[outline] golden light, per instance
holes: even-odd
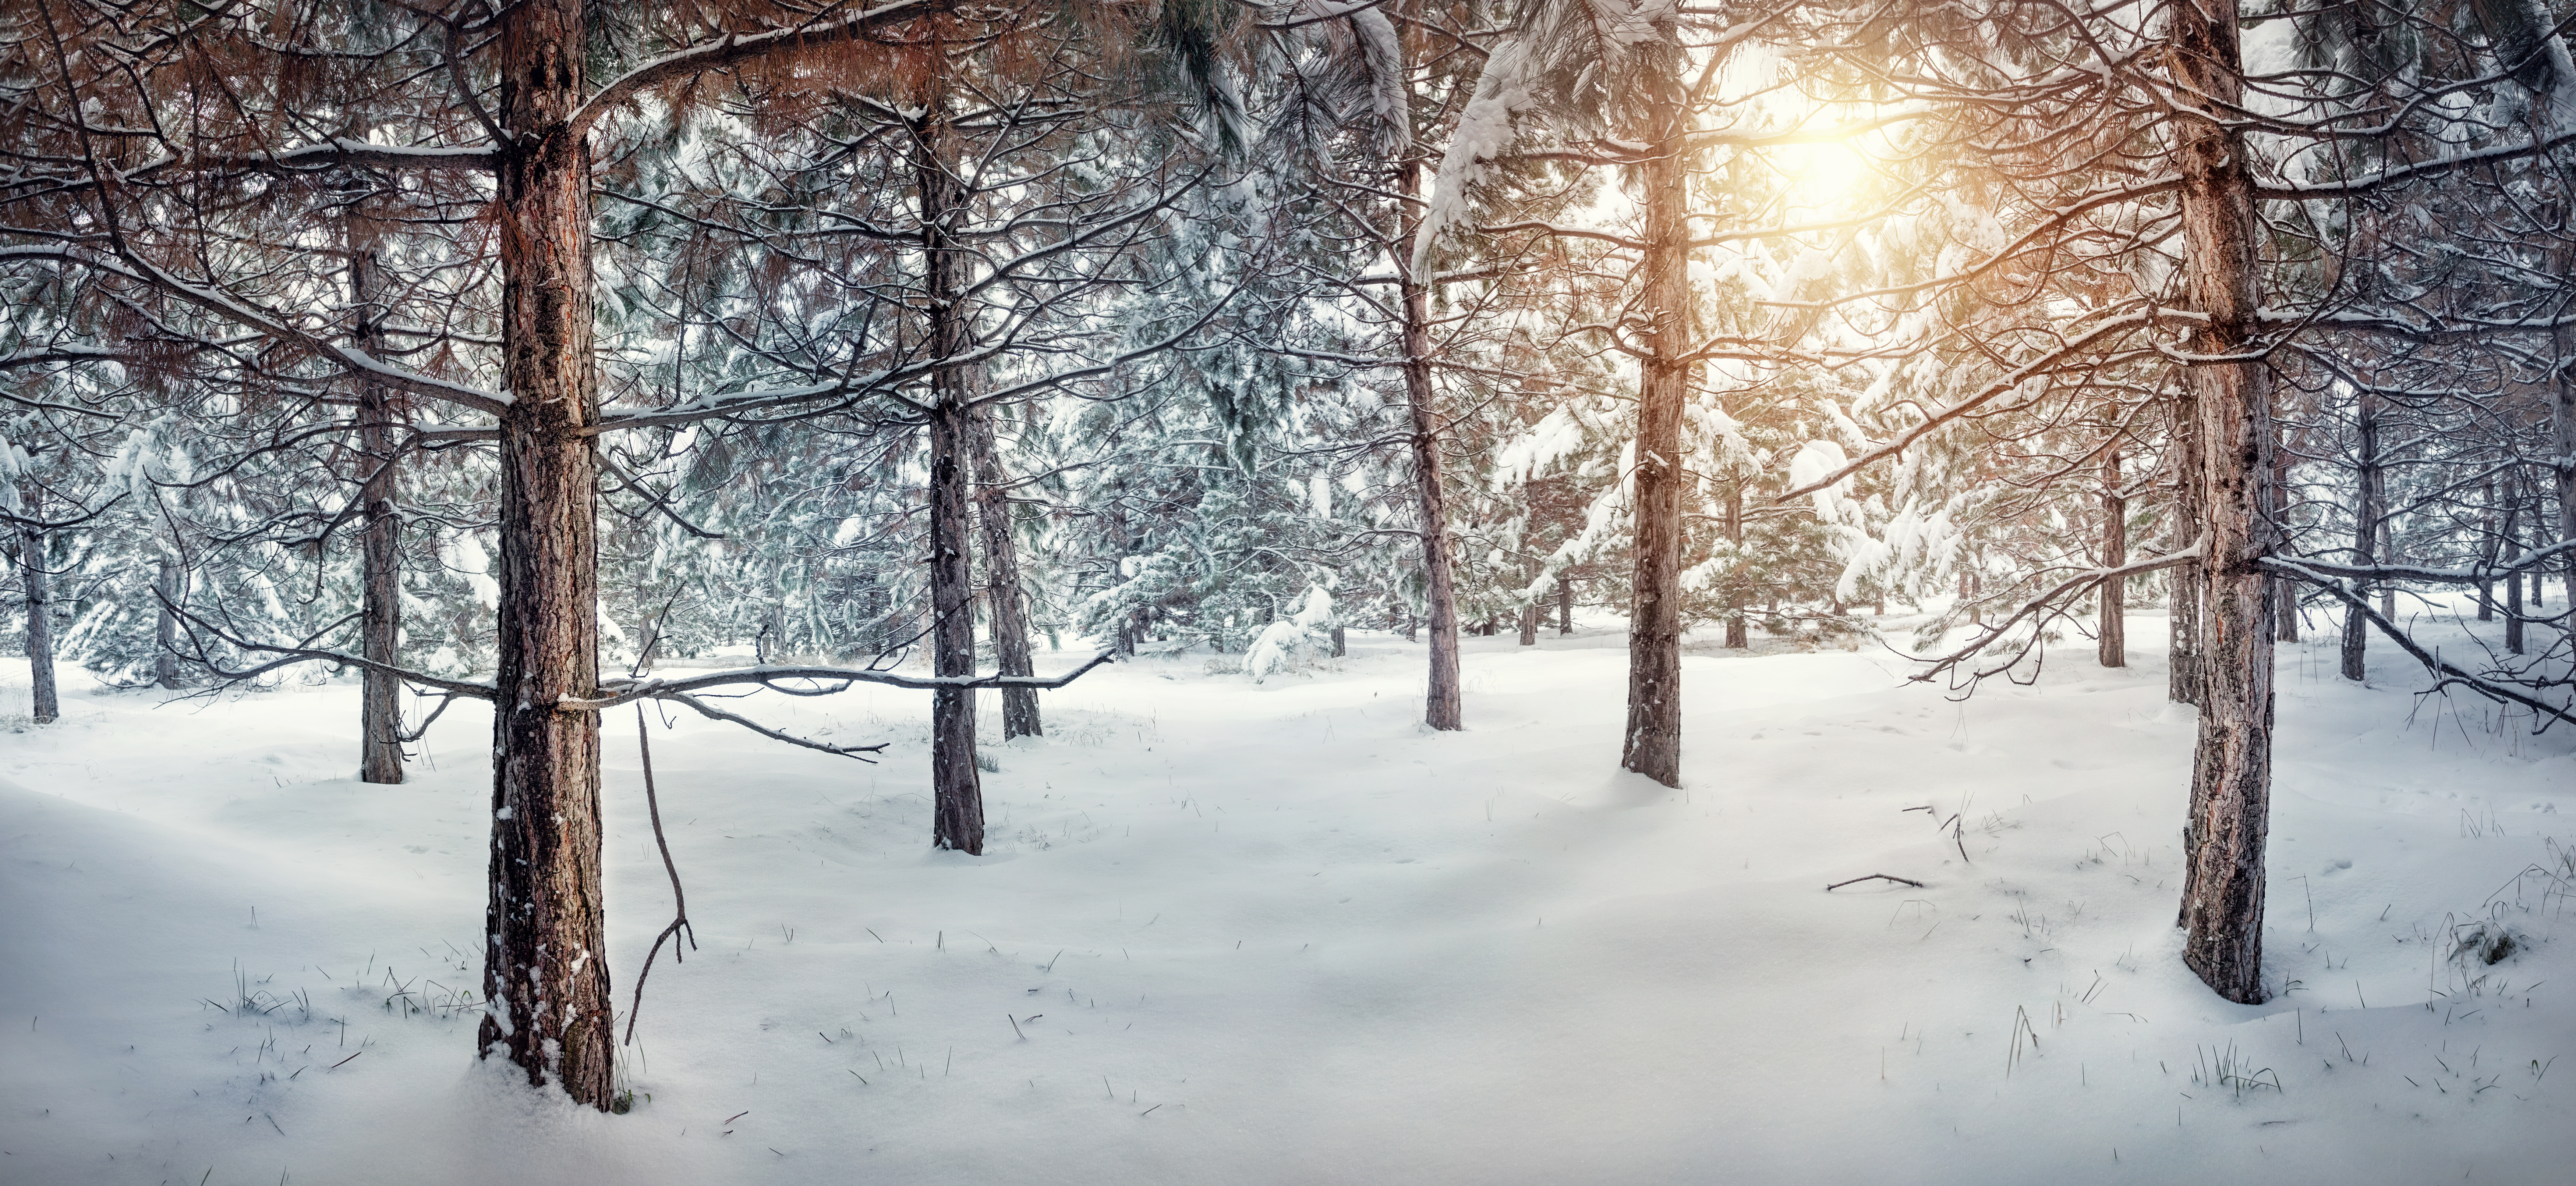
[[[1843,204],[1866,187],[1873,174],[1868,158],[1846,141],[1823,141],[1784,145],[1772,151],[1770,158],[1790,186],[1790,205],[1814,208]]]

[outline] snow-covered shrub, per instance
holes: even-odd
[[[1247,650],[1241,668],[1258,684],[1272,675],[1296,669],[1330,653],[1330,633],[1334,617],[1333,598],[1321,585],[1310,586],[1298,610],[1288,616],[1272,620]]]

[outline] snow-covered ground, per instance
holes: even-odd
[[[470,1056],[488,788],[488,718],[460,706],[437,724],[410,785],[355,783],[351,684],[171,704],[71,678],[64,722],[0,740],[0,1179],[10,1183],[1681,1182],[2564,1182],[2576,1144],[2575,739],[2505,728],[2480,704],[2416,701],[2418,674],[2377,645],[2378,687],[2342,683],[2324,646],[2284,650],[2266,972],[2292,990],[2256,1008],[2223,1003],[2180,968],[2172,916],[2192,717],[2165,702],[2160,618],[2139,616],[2137,665],[2110,672],[2067,650],[2033,689],[1994,684],[1964,705],[1898,681],[1903,663],[1873,650],[1686,659],[1686,790],[1615,772],[1625,662],[1618,633],[1468,640],[1468,732],[1419,728],[1419,649],[1371,633],[1335,668],[1253,684],[1190,655],[1115,666],[1047,698],[1049,737],[993,750],[988,856],[929,851],[923,696],[891,690],[749,705],[775,724],[894,745],[875,767],[796,750],[690,716],[653,741],[664,811],[702,948],[652,972],[626,1074],[638,1101],[628,1116],[586,1114],[517,1088]],[[609,903],[619,1008],[672,902],[645,818],[631,714],[609,718]],[[2454,926],[2493,919],[2519,942],[2494,966],[2452,959]]]

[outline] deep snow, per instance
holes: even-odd
[[[2371,688],[2335,680],[2325,644],[2283,650],[2266,973],[2292,991],[2255,1008],[2217,1000],[2178,965],[2174,878],[2193,718],[2163,698],[2162,619],[2139,615],[2135,666],[2108,672],[2065,650],[2034,689],[1992,683],[1966,704],[1900,681],[1904,662],[1876,649],[1734,658],[1696,644],[1686,665],[1685,791],[1614,772],[1625,664],[1618,633],[1468,640],[1466,733],[1419,728],[1419,649],[1370,633],[1338,667],[1253,684],[1190,654],[1114,666],[1047,697],[1049,737],[990,750],[991,853],[977,860],[927,849],[925,696],[893,690],[748,704],[765,721],[845,740],[893,740],[881,766],[798,751],[689,716],[653,740],[664,811],[702,949],[653,970],[626,1076],[639,1096],[629,1116],[587,1114],[517,1088],[470,1056],[485,837],[489,716],[451,710],[401,788],[354,782],[354,686],[297,686],[209,703],[70,685],[62,724],[0,736],[0,1179],[12,1183],[1670,1182],[2565,1181],[2575,1132],[2576,982],[2569,923],[2576,750],[2562,729],[2535,740],[2473,702],[2417,702],[2418,673],[2380,644]],[[671,898],[644,816],[631,713],[607,720],[611,950],[620,1011]],[[2448,959],[2457,922],[2499,919],[2523,945],[2493,967]]]

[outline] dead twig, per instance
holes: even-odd
[[[1831,884],[1825,887],[1826,892],[1849,885],[1871,880],[1884,880],[1918,888],[1925,888],[1925,883],[1907,878],[1880,873],[1875,873]]]

